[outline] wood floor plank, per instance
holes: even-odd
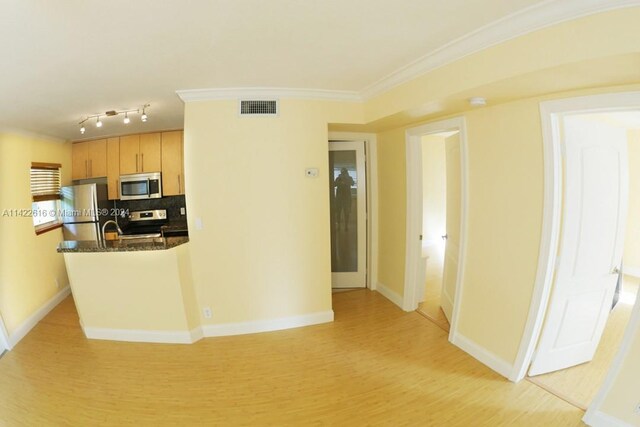
[[[270,333],[204,339],[192,345],[171,345],[111,342],[85,339],[80,329],[72,299],[68,298],[49,315],[12,351],[0,359],[0,426],[92,425],[276,426],[332,425],[419,426],[580,425],[583,412],[528,382],[510,383],[447,342],[447,333],[416,313],[405,313],[377,293],[364,290],[333,294],[335,323]]]

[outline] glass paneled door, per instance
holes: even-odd
[[[329,183],[330,195],[332,288],[366,288],[367,233],[365,156],[364,141],[330,141],[329,146]]]

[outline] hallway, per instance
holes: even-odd
[[[68,298],[38,325],[15,349],[0,359],[0,424],[5,425],[261,425],[450,425],[498,426],[581,425],[582,411],[526,381],[516,384],[509,382],[448,343],[445,331],[415,312],[405,313],[376,292],[363,290],[333,294],[335,323],[262,334],[204,339],[192,345],[162,345],[86,340],[81,332],[72,298]]]

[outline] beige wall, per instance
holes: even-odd
[[[404,129],[398,129],[378,134],[377,142],[378,158],[378,184],[379,246],[378,253],[379,257],[378,274],[378,279],[380,283],[398,294],[403,295],[405,261],[406,219],[406,149]]]
[[[468,223],[467,248],[459,332],[509,363],[514,363],[526,320],[535,278],[541,230],[543,175],[542,142],[539,113],[539,99],[529,99],[476,110],[465,114],[468,139]],[[406,162],[404,157],[405,127],[380,134],[378,140],[380,180],[380,252],[379,267],[381,282],[403,295],[406,208],[405,195]],[[393,170],[394,185],[387,189],[389,177],[386,170]],[[402,201],[389,204],[389,197]],[[394,150],[399,151],[402,155],[389,156]]]
[[[636,274],[640,271],[640,130],[630,130],[628,132],[629,182],[629,201],[627,225],[625,238],[624,259],[625,268],[629,268],[635,270]]]
[[[10,334],[46,302],[68,284],[63,255],[56,253],[56,246],[62,239],[62,234],[59,228],[36,237],[31,217],[12,217],[0,215],[0,313]],[[6,209],[31,209],[30,178],[30,170],[31,162],[49,162],[62,164],[62,176],[64,184],[70,182],[71,170],[71,148],[69,143],[47,140],[36,137],[11,134],[0,134],[0,213]],[[55,284],[58,279],[59,287]]]
[[[331,311],[331,288],[328,171],[328,122],[358,122],[363,119],[360,104],[322,101],[282,100],[278,117],[237,117],[237,101],[212,101],[187,103],[185,111],[185,168],[187,201],[190,223],[190,248],[193,278],[200,307],[211,306],[213,319],[201,319],[204,324],[211,324],[271,319]],[[305,168],[319,168],[319,178],[305,178]],[[195,223],[199,217],[203,227],[200,231]]]

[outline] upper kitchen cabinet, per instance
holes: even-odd
[[[183,156],[183,131],[172,131],[170,132],[163,132],[161,136],[162,156],[162,179],[163,195],[168,196],[184,194],[184,179]]]
[[[120,174],[128,174],[148,172],[157,172],[161,171],[161,133],[148,133],[150,134],[131,135],[120,137]]]
[[[107,139],[80,142],[72,144],[72,179],[75,180],[91,178],[103,177],[107,176]]]

